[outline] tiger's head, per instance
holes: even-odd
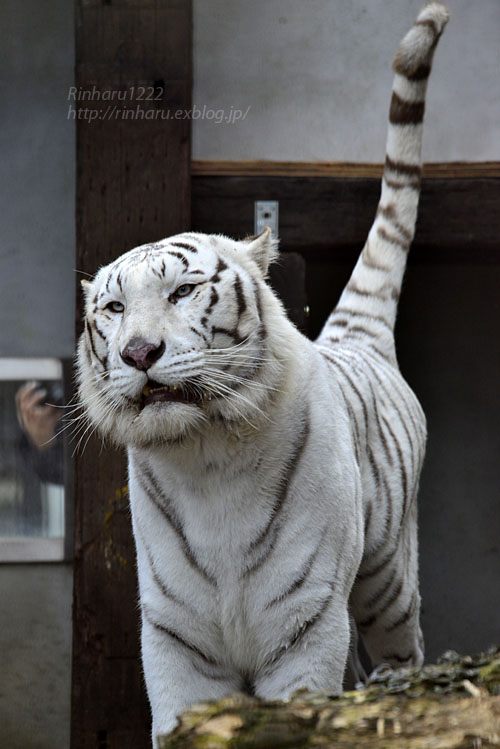
[[[187,233],[135,248],[99,271],[91,282],[83,282],[85,297],[84,329],[78,346],[78,376],[81,401],[92,424],[117,444],[143,446],[175,441],[213,421],[253,424],[265,410],[282,370],[279,335],[279,319],[286,319],[281,305],[264,281],[269,264],[276,257],[276,243],[268,229],[252,240],[234,241],[222,236]]]

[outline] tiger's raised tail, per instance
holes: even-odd
[[[375,219],[360,257],[335,309],[330,316],[317,341],[321,345],[331,345],[347,339],[363,339],[385,356],[395,362],[395,355],[393,334],[398,302],[409,249],[414,235],[420,190],[422,162],[421,151],[425,97],[434,51],[449,18],[449,13],[445,5],[438,0],[432,0],[422,9],[415,22],[400,44],[393,62],[395,74],[391,100],[385,162],[382,183],[381,195]]]

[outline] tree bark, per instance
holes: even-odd
[[[290,701],[264,701],[237,694],[215,703],[203,703],[184,713],[176,731],[159,739],[159,749],[193,748],[216,749],[227,747],[268,749],[286,747],[297,749],[319,747],[386,749],[471,749],[500,746],[500,648],[483,655],[462,657],[452,652],[444,655],[440,663],[417,669],[379,669],[364,688],[333,698],[321,693],[297,692]]]

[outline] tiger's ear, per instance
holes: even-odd
[[[89,281],[85,279],[81,279],[80,281],[82,290],[85,297],[86,299],[90,291],[92,285]]]
[[[251,237],[246,240],[246,251],[250,257],[260,269],[264,278],[267,274],[270,264],[276,260],[278,256],[278,239],[274,237],[270,228],[266,227],[262,233],[254,237]]]

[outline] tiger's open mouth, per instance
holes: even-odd
[[[161,384],[149,379],[142,391],[140,403],[141,409],[153,403],[166,402],[192,404],[199,404],[202,399],[201,394],[190,389],[181,386]]]

